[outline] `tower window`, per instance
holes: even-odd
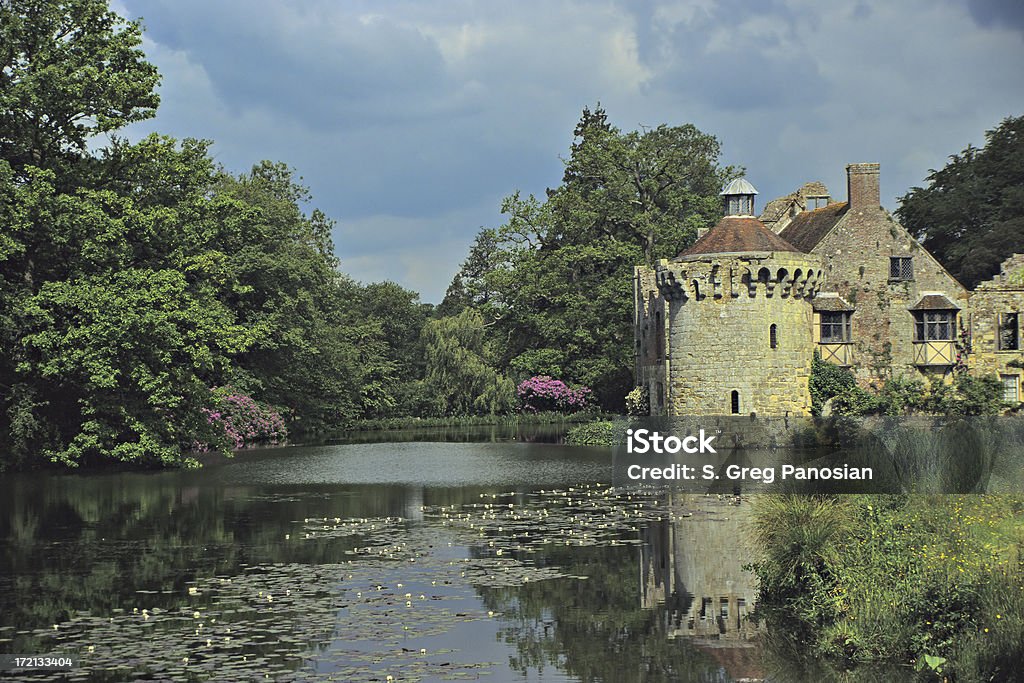
[[[845,311],[822,311],[820,314],[820,343],[825,344],[847,343],[851,341],[851,312]]]
[[[998,321],[997,350],[1020,350],[1019,339],[1018,312],[1009,313],[999,314]]]
[[[890,258],[890,271],[889,280],[905,281],[914,279],[912,257],[894,256]]]
[[[915,342],[936,341],[954,341],[956,310],[922,310],[913,312],[915,319]]]
[[[740,400],[739,393],[736,389],[731,392],[731,410],[732,414],[740,414]]]
[[[770,345],[770,349],[775,349],[778,347],[777,328],[777,324],[772,324],[769,329]]]

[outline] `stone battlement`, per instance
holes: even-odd
[[[811,298],[819,291],[824,278],[820,260],[814,256],[789,252],[764,252],[729,255],[702,255],[671,261],[661,260],[655,270],[655,280],[661,294],[671,301],[701,301],[709,297],[715,299],[765,296],[769,298]]]

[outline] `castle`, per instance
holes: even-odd
[[[808,385],[813,355],[851,369],[862,384],[875,383],[897,376],[948,379],[955,368],[1001,377],[1006,402],[1019,402],[1023,361],[1019,315],[1024,306],[1024,255],[1014,255],[1003,263],[1000,274],[969,292],[880,205],[879,163],[860,163],[847,165],[847,202],[834,202],[822,183],[808,183],[795,193],[769,202],[759,218],[754,215],[755,188],[743,179],[733,180],[722,191],[725,216],[674,259],[634,268],[636,383],[647,390],[652,415],[722,415],[809,416],[811,401]]]

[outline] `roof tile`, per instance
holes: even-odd
[[[769,230],[757,218],[737,216],[724,216],[719,223],[678,256],[683,257],[703,254],[776,251],[799,252],[797,248]]]
[[[848,202],[835,203],[810,211],[802,212],[793,218],[791,222],[780,233],[782,237],[798,248],[809,253],[832,229],[845,214],[848,207]]]

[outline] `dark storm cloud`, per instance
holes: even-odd
[[[997,26],[1013,29],[1024,33],[1024,4],[1019,0],[968,0],[968,6],[971,16],[980,26],[987,27]]]

